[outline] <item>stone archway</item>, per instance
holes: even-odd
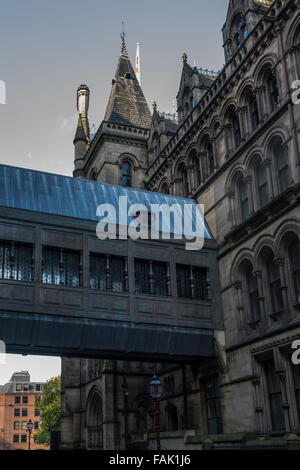
[[[88,398],[87,409],[86,421],[87,431],[87,450],[103,450],[103,414],[102,397],[100,391],[96,387],[91,390]]]

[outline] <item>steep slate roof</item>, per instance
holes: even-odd
[[[98,222],[99,218],[96,214],[97,207],[101,204],[111,204],[115,209],[118,218],[119,196],[127,196],[128,207],[134,204],[143,204],[149,212],[153,204],[172,206],[176,204],[183,210],[185,204],[192,205],[193,209],[193,217],[196,204],[193,200],[147,191],[88,180],[70,177],[0,164],[0,207],[6,207],[89,220]],[[208,226],[204,222],[204,238],[213,239]],[[175,232],[171,223],[170,234]],[[128,217],[127,224],[131,221],[133,217]]]
[[[120,124],[127,125],[150,129],[152,116],[140,85],[137,79],[133,68],[130,62],[126,49],[125,44],[122,44],[122,53],[121,53],[115,76],[104,119],[106,121]],[[129,74],[130,78],[126,78],[126,75]]]

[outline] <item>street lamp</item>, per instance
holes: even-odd
[[[161,450],[160,441],[160,401],[162,394],[162,385],[159,379],[156,375],[154,375],[150,383],[150,395],[155,402],[156,404],[156,421],[155,419],[156,425],[157,446],[157,450]]]
[[[28,450],[30,450],[30,447],[31,435],[33,427],[33,424],[30,418],[29,421],[27,423],[27,427],[26,427],[28,434],[29,438],[28,445]]]

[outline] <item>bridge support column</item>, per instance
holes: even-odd
[[[117,426],[116,413],[116,399],[115,380],[114,371],[115,365],[115,361],[107,360],[104,362],[103,375],[103,402],[105,405],[103,411],[103,450],[116,450],[118,447],[116,440],[117,431],[116,426]]]
[[[80,394],[81,372],[81,359],[77,358],[62,358],[62,405],[61,428],[61,440],[60,447],[62,450],[82,448],[83,443],[81,441],[82,430],[81,415],[81,399]]]

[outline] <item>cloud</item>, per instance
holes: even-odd
[[[70,131],[74,131],[74,133],[75,133],[77,121],[77,114],[73,114],[73,115],[68,117],[61,115],[58,116],[58,129],[60,133],[65,133],[65,132],[69,133]]]

